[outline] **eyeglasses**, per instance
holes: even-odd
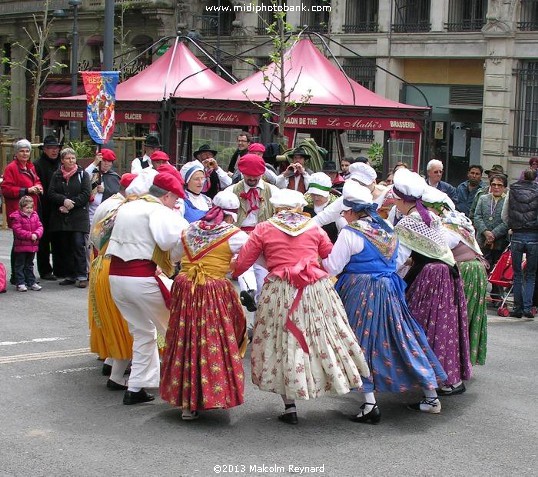
[[[491,183],[490,186],[493,187],[504,187],[504,184],[495,183]]]

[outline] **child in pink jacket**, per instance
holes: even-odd
[[[43,227],[38,215],[34,210],[34,204],[33,199],[29,196],[23,196],[19,202],[19,209],[10,215],[11,225],[14,235],[14,275],[18,292],[26,292],[28,288],[35,291],[39,291],[42,287],[36,283],[33,267],[34,258],[38,248],[39,239],[43,236]]]

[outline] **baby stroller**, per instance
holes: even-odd
[[[510,247],[509,245],[502,254],[498,261],[493,268],[489,276],[488,281],[492,284],[509,290],[505,293],[503,297],[499,299],[499,306],[497,310],[497,315],[504,317],[509,317],[510,312],[506,303],[512,292],[513,287],[514,273],[512,265],[512,259]],[[522,270],[525,270],[525,259],[522,264]],[[537,311],[533,309],[533,314]]]
[[[492,285],[509,289],[507,293],[504,293],[504,296],[498,300],[500,302],[497,311],[498,316],[508,317],[510,312],[506,304],[508,298],[512,292],[514,272],[512,266],[512,259],[509,245],[502,254],[489,275],[488,280]],[[494,302],[498,301],[493,299]]]

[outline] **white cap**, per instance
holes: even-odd
[[[377,176],[376,171],[369,165],[361,162],[357,162],[349,165],[349,170],[350,178],[360,182],[362,184],[367,186],[371,184],[376,180]]]
[[[180,173],[184,180],[186,185],[194,173],[198,171],[204,171],[204,167],[202,163],[198,160],[194,160],[186,163],[180,168]]]
[[[309,183],[309,187],[306,193],[319,195],[324,197],[328,197],[332,186],[332,182],[329,176],[322,172],[316,172],[310,176]]]
[[[342,195],[343,199],[342,204],[342,210],[350,210],[351,206],[344,205],[343,201],[348,201],[356,203],[361,203],[370,204],[374,201],[371,193],[368,188],[361,185],[355,181],[346,181],[344,185]]]
[[[223,190],[217,194],[213,199],[213,205],[220,207],[225,215],[230,215],[236,223],[237,219],[237,212],[232,212],[229,210],[239,210],[240,204],[238,196],[231,191],[227,190]]]
[[[154,177],[158,174],[157,170],[148,167],[144,169],[140,172],[126,189],[126,195],[136,195],[140,196],[148,193],[150,188],[153,184]]]
[[[427,185],[422,195],[422,201],[426,202],[430,204],[443,203],[447,205],[451,210],[455,210],[455,204],[446,193],[434,187]]]
[[[288,207],[293,208],[302,207],[308,204],[301,193],[297,191],[289,189],[278,189],[277,191],[273,192],[271,198],[269,199],[272,205],[276,207]]]
[[[393,182],[393,189],[397,196],[398,191],[408,196],[418,199],[421,199],[427,187],[427,183],[420,175],[405,168],[400,168],[394,173]]]

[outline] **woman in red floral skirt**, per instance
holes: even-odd
[[[232,259],[249,237],[233,224],[239,204],[237,196],[231,192],[222,191],[214,197],[214,205],[200,221],[193,222],[183,233],[182,241],[184,250],[180,272],[175,279],[171,292],[170,320],[168,327],[161,371],[160,393],[162,398],[175,406],[182,408],[182,420],[196,420],[199,410],[226,409],[242,404],[244,399],[244,375],[242,356],[246,347],[246,321],[242,305],[232,283],[226,277]]]

